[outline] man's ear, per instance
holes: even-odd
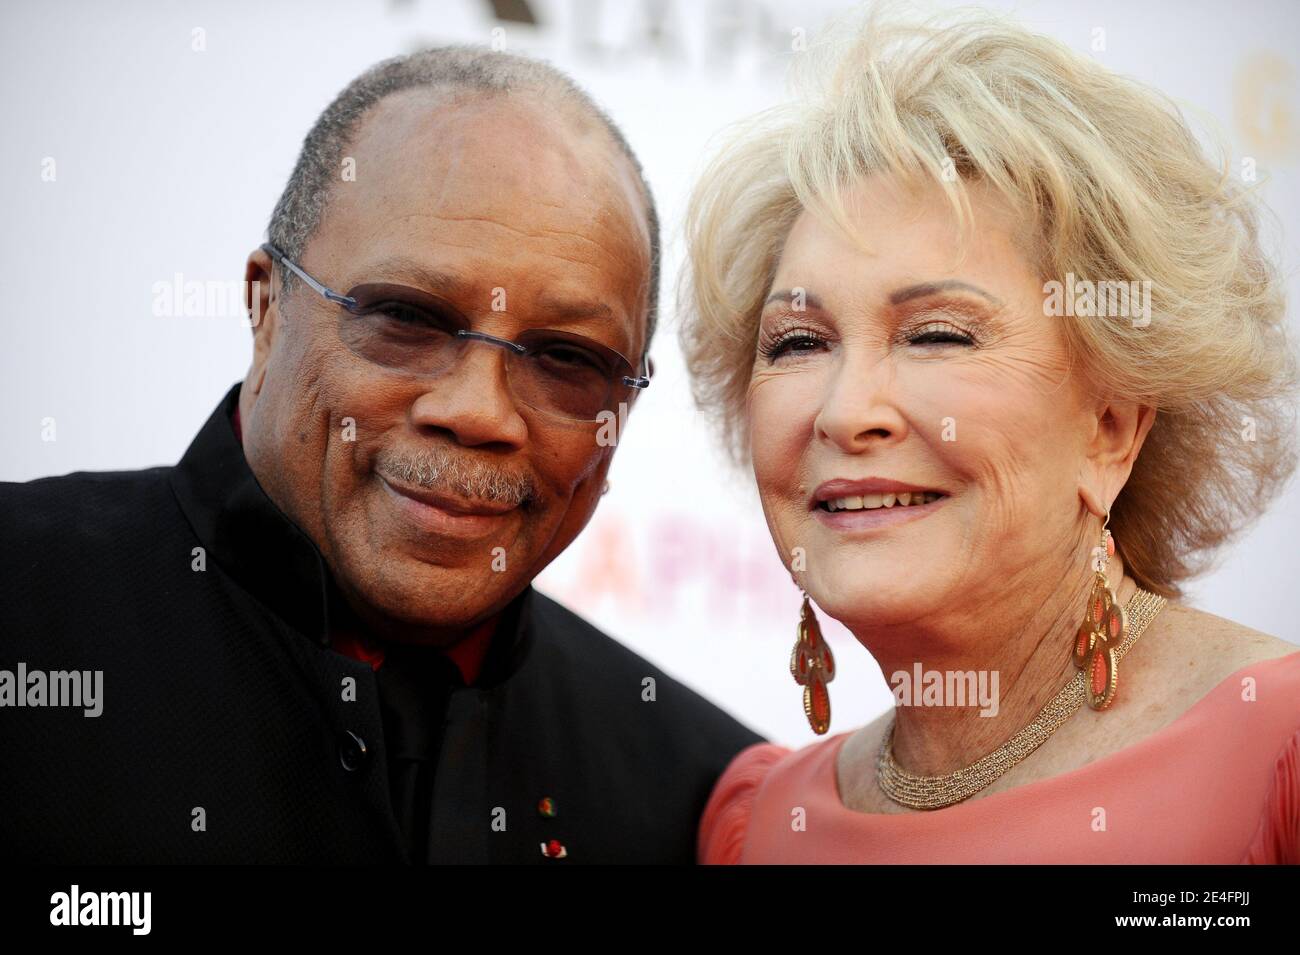
[[[245,283],[245,302],[253,332],[254,348],[252,361],[246,382],[252,395],[259,393],[264,381],[276,332],[277,310],[272,307],[273,264],[269,255],[259,247],[250,254],[246,264]]]
[[[1086,469],[1089,473],[1081,488],[1085,500],[1095,512],[1099,506],[1102,516],[1106,507],[1115,500],[1128,480],[1137,457],[1155,420],[1156,411],[1154,407],[1131,401],[1110,401],[1102,404],[1098,409],[1095,430],[1087,447]]]

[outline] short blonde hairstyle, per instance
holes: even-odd
[[[787,232],[805,207],[848,229],[840,192],[863,174],[886,173],[911,183],[943,183],[964,234],[970,219],[966,182],[989,183],[1032,225],[1034,264],[1044,279],[1074,276],[1151,282],[1151,324],[1137,328],[1130,320],[1061,318],[1073,365],[1098,394],[1155,406],[1157,416],[1127,483],[1111,509],[1111,524],[1126,567],[1140,586],[1173,599],[1183,595],[1178,583],[1207,569],[1216,549],[1261,514],[1295,469],[1296,360],[1285,332],[1284,285],[1260,245],[1257,197],[1208,160],[1176,106],[1160,93],[1107,70],[1065,46],[994,15],[962,13],[913,24],[872,14],[795,57],[800,96],[741,124],[703,173],[687,212],[688,267],[679,291],[682,340],[698,406],[715,418],[738,465],[749,461],[744,402],[755,355],[758,321]]]

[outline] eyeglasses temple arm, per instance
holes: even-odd
[[[356,307],[356,301],[350,297],[336,292],[316,280],[286,256],[276,247],[269,243],[265,243],[260,247],[269,254],[274,260],[295,273],[312,288],[327,299],[349,308]]]
[[[645,370],[645,374],[635,378],[624,376],[623,381],[627,386],[637,388],[647,388],[650,382],[650,371],[648,355],[643,355],[643,359],[642,366]]]

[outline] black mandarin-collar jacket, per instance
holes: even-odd
[[[79,708],[0,706],[0,853],[10,862],[411,862],[392,808],[376,674],[370,666],[329,649],[330,607],[338,592],[316,546],[267,498],[248,466],[230,420],[240,389],[234,386],[175,466],[120,472],[84,472],[0,486],[0,669],[103,671],[103,715],[87,718]],[[693,861],[697,821],[716,778],[735,753],[761,737],[530,586],[503,614],[479,684],[450,690],[433,786],[429,860],[435,862],[566,864]],[[553,839],[565,849],[560,860],[541,851]],[[655,680],[655,701],[642,699],[646,677]],[[346,678],[355,680],[355,700],[345,699]],[[552,799],[553,816],[538,811],[544,797]],[[202,547],[207,569],[194,569]]]

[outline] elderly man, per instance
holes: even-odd
[[[596,509],[626,411],[649,382],[648,348],[654,328],[659,237],[653,203],[636,159],[610,120],[561,73],[523,57],[448,47],[379,63],[343,91],[311,129],[263,245],[247,261],[255,335],[251,368],[215,411],[175,468],[73,475],[2,486],[0,664],[12,677],[0,683],[0,842],[10,859],[103,862],[691,862],[699,814],[721,769],[757,735],[532,587],[531,580],[572,542]],[[102,675],[98,716],[48,692],[60,671]]]

